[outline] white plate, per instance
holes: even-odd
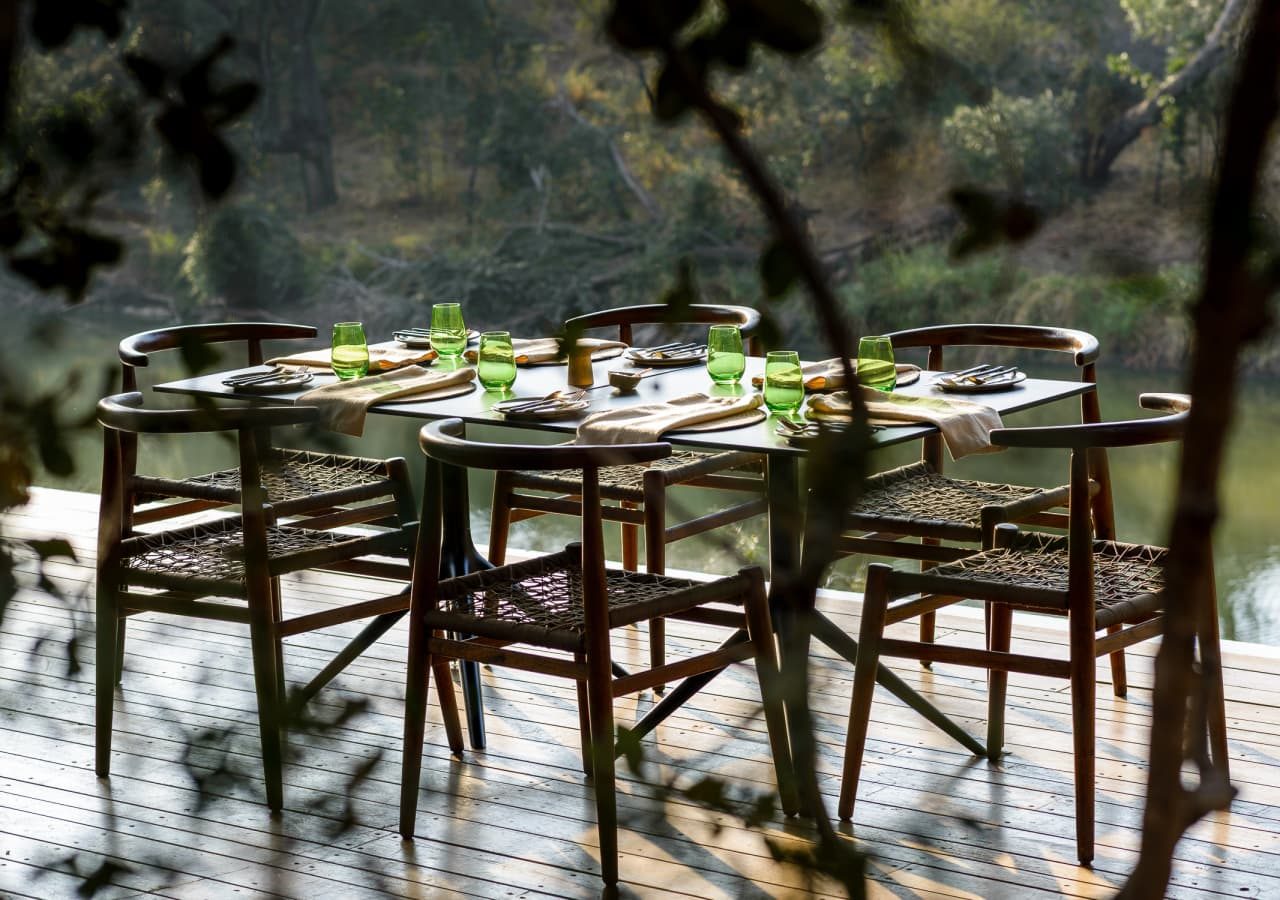
[[[531,403],[540,398],[532,397],[525,397],[502,401],[491,407],[496,411],[511,419],[520,419],[550,421],[575,417],[590,406],[591,399],[587,398],[567,403],[558,403],[553,406],[547,406],[525,412],[508,412],[503,408]]]
[[[707,361],[707,351],[703,350],[700,354],[672,357],[647,355],[645,348],[632,348],[626,351],[625,356],[635,364],[647,367],[679,367],[703,364]]]
[[[1027,374],[1017,370],[1010,378],[1002,378],[991,383],[953,382],[946,379],[940,379],[934,384],[938,389],[949,393],[968,394],[998,392],[1012,389],[1027,380]]]
[[[672,430],[669,434],[696,433],[735,429],[752,425],[764,420],[768,417],[768,411],[762,408],[747,409],[732,416],[695,424]]]
[[[430,402],[463,395],[474,391],[477,387],[476,382],[471,381],[438,389],[434,391],[408,397],[379,401],[377,405],[404,404],[420,402]]]
[[[431,343],[428,335],[414,335],[406,331],[396,330],[392,336],[395,341],[410,349],[431,349]],[[468,344],[477,342],[481,333],[471,328],[467,335]]]
[[[224,385],[235,392],[256,395],[266,395],[292,392],[308,385],[313,379],[313,374],[309,372],[297,372],[284,375],[272,380],[244,385]]]

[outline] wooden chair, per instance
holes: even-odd
[[[257,435],[256,448],[261,484],[277,517],[307,516],[307,528],[337,527],[358,522],[396,519],[403,525],[417,520],[409,469],[403,458],[379,459],[273,446],[267,430]],[[124,391],[138,391],[138,369],[150,367],[152,354],[177,351],[193,359],[205,359],[214,353],[213,344],[244,343],[246,365],[263,364],[263,341],[315,338],[315,327],[280,323],[238,322],[167,327],[131,335],[120,342],[118,353]],[[149,525],[179,516],[240,503],[240,467],[179,478],[132,473],[123,500],[123,527],[126,534],[134,525]],[[124,430],[118,434],[123,462],[131,473],[136,467],[137,443],[134,434]],[[124,659],[125,623],[119,629],[121,644],[116,659]]]
[[[1169,413],[1165,416],[1126,422],[998,430],[990,435],[995,444],[1012,447],[1070,448],[1070,498],[1068,535],[1022,534],[1011,523],[997,527],[997,547],[921,572],[900,572],[878,563],[869,568],[852,696],[839,811],[842,820],[851,818],[858,784],[878,663],[884,655],[981,667],[989,670],[988,757],[997,760],[1003,744],[1004,704],[1009,671],[1071,679],[1078,856],[1086,865],[1094,854],[1094,732],[1096,659],[1131,644],[1158,636],[1162,630],[1163,548],[1098,539],[1093,530],[1087,502],[1091,485],[1089,453],[1100,448],[1144,445],[1180,439],[1190,404],[1186,396],[1146,394],[1139,399],[1143,407]],[[915,595],[939,594],[981,600],[987,605],[992,625],[988,650],[883,638],[884,627],[912,616]],[[1201,665],[1212,686],[1209,695],[1209,737],[1213,763],[1226,773],[1227,740],[1215,602],[1210,598],[1198,630]],[[1068,661],[1010,652],[1012,610],[1016,609],[1063,615],[1068,619]]]
[[[466,441],[460,419],[425,425],[419,439],[428,461],[412,588],[400,823],[401,835],[414,836],[430,671],[434,670],[450,747],[458,755],[464,748],[446,659],[515,666],[576,681],[584,770],[594,779],[603,877],[608,890],[618,881],[613,699],[669,680],[718,669],[738,660],[755,659],[784,809],[791,814],[795,806],[774,643],[761,569],[746,568],[734,576],[703,582],[605,568],[601,510],[603,468],[615,465],[640,465],[668,458],[672,448],[662,443],[609,446],[564,445],[552,446],[495,445]],[[583,508],[581,542],[552,555],[444,580],[438,576],[442,526],[439,484],[445,465],[495,470],[578,471]],[[740,639],[712,652],[618,678],[612,676],[610,630],[661,616],[740,629]]]
[[[956,560],[975,551],[992,547],[996,525],[1008,522],[1065,528],[1066,515],[1050,511],[1067,503],[1069,491],[1066,485],[1049,488],[959,479],[943,475],[943,445],[940,434],[924,439],[921,461],[871,476],[859,501],[847,512],[836,550],[841,555],[863,554],[921,560],[923,566]],[[1097,339],[1086,332],[1043,326],[985,324],[964,324],[920,328],[889,334],[896,351],[928,348],[927,370],[945,370],[944,350],[961,346],[999,347],[1070,354],[1082,382],[1096,383]],[[1099,538],[1116,538],[1106,453],[1099,449],[1089,457],[1094,485],[1090,497]],[[947,597],[922,597],[917,604],[922,641],[932,640],[935,626],[935,609],[953,602]],[[1081,395],[1081,423],[1101,421],[1096,390]],[[1127,685],[1122,652],[1112,656],[1115,695],[1124,696]]]
[[[609,503],[601,509],[604,519],[621,523],[622,565],[629,570],[638,569],[638,526],[644,527],[646,571],[663,574],[667,544],[759,515],[768,510],[764,496],[763,461],[761,455],[738,451],[710,452],[678,450],[650,465],[620,465],[601,472],[600,497]],[[574,471],[535,471],[522,467],[495,473],[489,559],[499,565],[505,560],[510,524],[549,513],[581,516],[581,475]],[[631,345],[636,327],[647,325],[680,326],[722,324],[738,324],[752,353],[760,354],[757,331],[761,315],[753,309],[738,306],[692,305],[677,312],[663,304],[618,308],[588,314],[568,320],[565,328],[571,331],[616,328],[619,340]],[[668,488],[690,486],[750,493],[753,497],[735,505],[668,526],[666,522]],[[651,664],[660,667],[664,658],[664,628],[661,618],[650,622]]]
[[[290,700],[297,709],[408,609],[408,567],[385,559],[408,556],[416,526],[411,499],[389,516],[385,511],[360,517],[324,513],[283,523],[281,509],[297,509],[271,500],[260,455],[261,441],[271,428],[311,423],[317,411],[309,406],[151,410],[142,408],[142,394],[134,392],[105,398],[98,404],[98,419],[104,428],[103,476],[98,537],[96,662],[96,772],[105,778],[110,770],[113,703],[121,650],[119,635],[128,616],[150,612],[243,623],[249,626],[268,805],[274,810],[282,809],[283,728],[285,720],[282,639],[358,619],[373,618],[362,633]],[[234,433],[240,458],[234,496],[240,507],[239,515],[204,516],[203,521],[145,533],[136,532],[130,514],[135,494],[153,484],[134,473],[138,435]],[[285,619],[280,575],[319,568],[398,579],[396,590],[389,595]],[[357,522],[364,524],[357,533],[333,529]]]

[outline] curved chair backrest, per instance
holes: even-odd
[[[712,304],[694,304],[681,308],[673,307],[666,304],[650,304],[610,309],[589,313],[565,321],[566,329],[587,329],[617,327],[620,341],[633,344],[633,325],[698,325],[731,324],[739,327],[745,339],[752,341],[760,325],[761,315],[757,310],[743,306]],[[757,353],[759,348],[753,347]]]
[[[298,406],[213,407],[178,409],[144,409],[142,393],[134,391],[106,397],[99,401],[97,408],[97,420],[106,429],[131,434],[165,434],[249,430],[303,424],[315,421],[318,413],[314,407]]]
[[[951,346],[994,346],[1071,353],[1076,367],[1091,366],[1098,358],[1098,339],[1085,331],[1047,326],[998,324],[960,324],[955,325],[932,326],[895,332],[888,334],[895,348],[929,348],[929,369],[941,369],[943,365],[943,348]]]
[[[318,332],[313,326],[260,322],[237,322],[175,326],[138,333],[125,338],[119,344],[118,355],[122,366],[123,390],[132,391],[137,389],[136,368],[149,366],[149,354],[207,344],[243,341],[247,344],[248,365],[260,365],[263,361],[262,344],[263,340],[282,340],[312,338]]]
[[[1061,448],[1077,450],[1148,445],[1177,440],[1183,436],[1191,405],[1190,396],[1178,394],[1146,393],[1139,396],[1139,403],[1144,408],[1163,412],[1167,414],[1144,419],[1074,425],[1001,429],[993,430],[990,435],[993,444],[1005,447]]]

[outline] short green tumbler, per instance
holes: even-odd
[[[516,379],[517,372],[510,333],[503,331],[481,333],[477,355],[477,377],[483,387],[490,391],[506,391],[512,386]]]
[[[335,324],[333,329],[331,363],[333,371],[341,381],[366,376],[369,366],[369,353],[362,322],[344,322]]]

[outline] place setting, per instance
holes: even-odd
[[[998,392],[1014,389],[1027,379],[1027,375],[1016,366],[1006,365],[980,364],[962,370],[940,373],[933,384],[935,388],[949,393],[968,394]]]

